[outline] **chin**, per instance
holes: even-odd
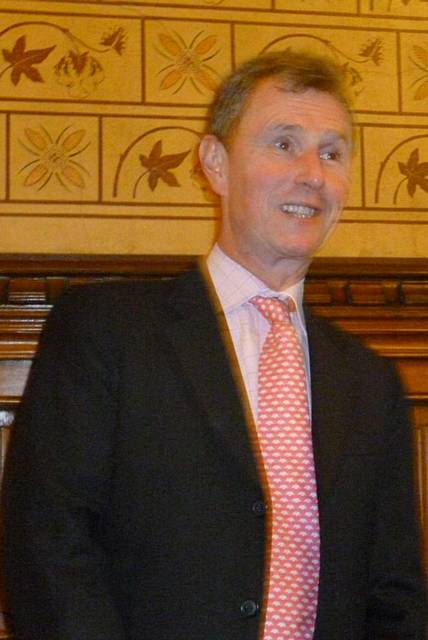
[[[292,244],[284,244],[282,248],[282,253],[287,256],[298,258],[306,259],[310,259],[316,251],[320,248],[323,243],[320,241],[315,242],[298,243]]]

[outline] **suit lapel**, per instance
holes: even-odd
[[[170,319],[167,325],[168,336],[181,362],[184,374],[197,399],[206,412],[207,419],[222,443],[249,477],[259,484],[260,479],[251,443],[252,419],[243,401],[241,377],[231,347],[224,317],[215,297],[200,270],[195,270],[174,281],[171,294],[165,302]],[[321,323],[307,311],[306,315],[311,367],[312,421],[314,451],[320,507],[324,504],[334,487],[347,437],[347,427],[350,423],[352,410],[352,382],[340,373],[346,370],[345,357],[328,332],[324,331]]]
[[[307,323],[311,368],[312,420],[314,454],[320,507],[324,505],[335,485],[352,418],[352,399],[353,395],[352,382],[344,372],[347,368],[344,360],[345,356],[340,350],[338,344],[333,341],[329,333],[323,330],[321,322],[307,313]]]
[[[173,291],[166,303],[173,312],[167,327],[169,338],[182,364],[183,371],[201,406],[205,409],[208,421],[221,441],[222,445],[231,453],[237,463],[255,482],[259,483],[257,470],[250,442],[245,405],[240,398],[240,374],[234,365],[234,356],[227,347],[229,339],[224,317],[201,271],[195,270],[174,282]]]

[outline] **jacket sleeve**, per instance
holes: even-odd
[[[421,565],[421,550],[420,533],[416,516],[415,481],[412,462],[413,450],[410,424],[407,405],[398,377],[393,373],[389,406],[385,407],[385,438],[383,444],[383,458],[380,464],[378,479],[375,525],[370,568],[370,588],[369,627],[368,640],[426,640],[426,627],[427,617],[425,579]]]
[[[125,633],[112,596],[112,578],[108,561],[95,533],[108,496],[111,467],[115,411],[116,367],[114,350],[101,307],[93,303],[93,297],[77,290],[65,295],[50,314],[17,418],[6,465],[3,500],[5,512],[5,564],[8,604],[16,637],[22,640],[123,640]]]

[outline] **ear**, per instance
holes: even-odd
[[[201,166],[214,192],[221,197],[227,195],[228,177],[228,155],[226,149],[221,141],[215,135],[209,134],[204,136],[199,145],[199,157]]]

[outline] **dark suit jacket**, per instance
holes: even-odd
[[[167,281],[105,284],[73,289],[56,305],[50,317],[18,417],[6,472],[6,562],[9,599],[18,639],[41,640],[257,640],[261,629],[265,553],[269,516],[261,506],[270,502],[259,474],[235,374],[221,334],[221,313],[215,311],[198,271]],[[420,640],[424,637],[423,582],[421,576],[412,479],[410,431],[399,383],[390,365],[329,324],[307,314],[311,364],[314,448],[319,495],[321,534],[321,568],[316,640]]]

